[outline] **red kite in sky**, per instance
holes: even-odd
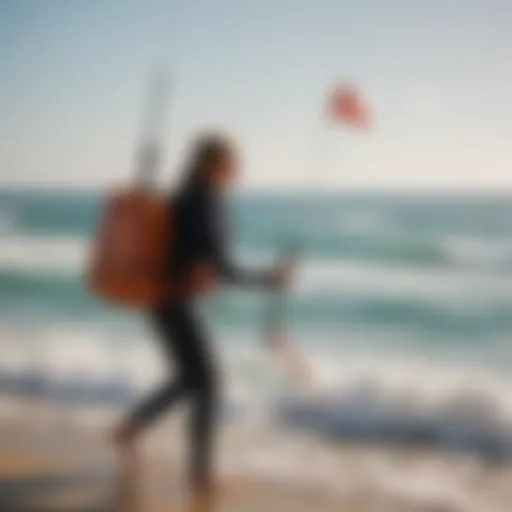
[[[355,128],[367,128],[369,125],[369,113],[367,107],[363,101],[355,88],[347,85],[341,85],[334,88],[333,92],[329,96],[327,109],[329,118],[335,122],[342,123]]]

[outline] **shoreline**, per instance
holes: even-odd
[[[285,431],[271,434],[259,426],[247,432],[233,425],[221,428],[220,445],[220,479],[234,490],[222,495],[221,511],[311,512],[509,512],[512,502],[512,469],[505,467],[494,467],[474,458],[445,454],[429,449],[346,442],[326,443],[316,438]],[[100,427],[84,427],[74,422],[58,425],[54,417],[41,407],[41,414],[32,416],[35,421],[29,422],[28,417],[2,418],[0,429],[0,510],[12,512],[115,512],[110,505],[117,469],[113,451],[106,441],[107,423]],[[158,427],[143,443],[145,512],[172,511],[183,489],[184,447],[172,441],[182,434],[178,420]],[[266,451],[272,453],[276,446],[283,450],[279,459],[267,459],[267,465],[262,463]],[[236,456],[245,455],[245,467]],[[171,447],[175,450],[165,451],[161,447]]]

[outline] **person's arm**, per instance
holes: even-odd
[[[274,269],[270,269],[262,270],[241,268],[232,261],[228,254],[226,247],[226,239],[223,221],[220,214],[219,208],[212,202],[206,201],[202,210],[202,220],[201,224],[202,230],[201,237],[203,242],[204,252],[208,260],[213,266],[215,271],[222,280],[230,284],[260,287],[271,287],[275,286],[279,283],[280,277],[279,272]]]

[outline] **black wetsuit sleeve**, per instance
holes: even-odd
[[[205,201],[202,206],[201,219],[200,225],[201,229],[200,235],[206,259],[212,263],[222,280],[230,284],[263,287],[270,287],[273,283],[273,273],[269,270],[262,270],[242,268],[235,264],[230,257],[226,248],[226,228],[223,217],[221,213],[219,205],[212,201]]]

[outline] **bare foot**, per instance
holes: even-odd
[[[231,478],[227,479],[223,479],[215,482],[215,489],[212,493],[216,499],[220,496],[225,497],[236,495],[237,493],[241,493],[247,490],[245,486],[247,484],[243,480],[239,480]]]
[[[127,450],[129,451],[134,449],[136,438],[136,432],[135,428],[128,424],[123,424],[114,431],[112,437],[112,441],[116,449],[123,451]]]
[[[143,512],[143,508],[140,495],[140,460],[136,445],[135,432],[123,427],[115,432],[114,437],[114,443],[118,452],[119,470],[115,492],[114,505],[115,512]]]
[[[201,491],[192,496],[190,499],[185,502],[185,504],[177,508],[174,512],[213,512],[214,510],[215,497],[213,492],[209,491]]]

